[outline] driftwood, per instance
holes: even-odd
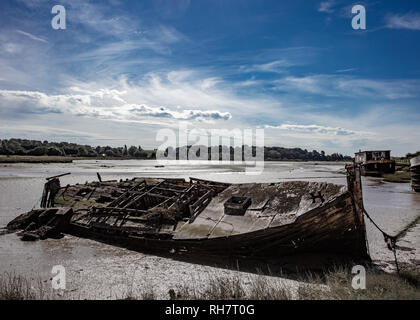
[[[50,180],[62,177],[68,175],[72,174],[70,173],[66,173],[62,174],[50,177],[47,177],[46,180]]]

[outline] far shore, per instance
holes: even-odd
[[[9,156],[5,155],[0,155],[0,163],[70,163],[74,161],[81,160],[145,160],[156,160],[154,157],[153,159],[147,158],[125,157],[82,157],[60,156],[36,156],[14,155]],[[320,163],[324,164],[339,163],[346,163],[346,161],[322,161],[294,159],[276,159],[274,160],[268,159],[263,161],[269,162],[273,161],[282,162],[311,162],[316,164]]]

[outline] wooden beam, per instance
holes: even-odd
[[[50,180],[64,176],[72,174],[70,173],[65,173],[63,174],[62,174],[50,177],[47,177],[46,180]]]

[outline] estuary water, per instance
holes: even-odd
[[[140,253],[90,240],[66,236],[59,240],[51,239],[35,242],[22,242],[15,233],[0,235],[0,273],[13,272],[30,276],[33,279],[38,278],[47,283],[51,278],[51,268],[55,265],[62,265],[66,268],[67,286],[64,294],[66,298],[90,298],[111,299],[123,296],[125,291],[144,286],[152,286],[161,297],[165,298],[169,289],[177,286],[182,280],[191,283],[192,278],[199,286],[204,277],[214,273],[229,275],[232,271]],[[252,175],[246,174],[244,166],[199,164],[193,165],[167,165],[159,168],[157,161],[137,160],[84,160],[71,163],[39,164],[0,164],[0,228],[5,227],[8,222],[20,214],[38,206],[46,177],[69,172],[72,174],[60,178],[61,185],[80,183],[96,180],[98,171],[104,180],[123,179],[137,177],[175,177],[186,178],[193,177],[231,183],[262,182],[275,182],[295,180],[323,181],[345,185],[346,181],[344,163],[330,162],[266,162],[261,173]],[[416,219],[420,214],[420,194],[411,191],[409,183],[387,183],[378,178],[363,177],[363,188],[365,207],[377,224],[389,234],[397,234]],[[412,225],[403,238],[399,240],[398,260],[401,266],[420,266],[420,225]],[[375,263],[389,271],[395,269],[393,253],[386,248],[382,235],[370,222],[366,221],[370,254]]]

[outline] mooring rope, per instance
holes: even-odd
[[[396,247],[397,237],[393,236],[392,236],[388,234],[380,228],[370,216],[364,208],[362,208],[363,212],[366,216],[373,224],[383,235],[385,243],[386,243],[389,250],[393,251],[395,263],[396,265],[397,271],[399,274],[399,267],[397,258]]]

